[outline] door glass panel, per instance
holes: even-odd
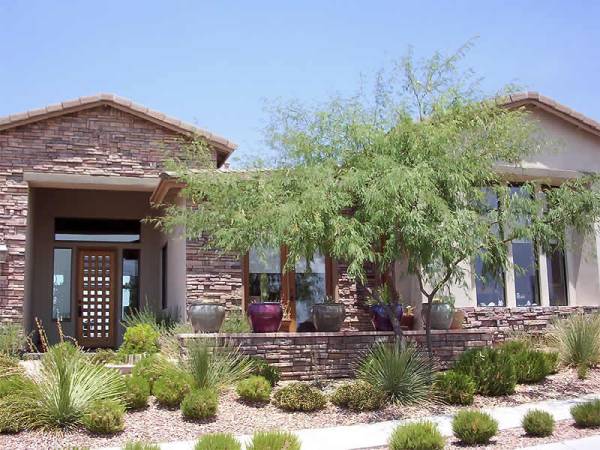
[[[549,291],[549,301],[551,306],[568,306],[567,294],[566,271],[564,252],[557,250],[546,256],[547,264],[547,271]]]
[[[281,293],[281,258],[279,248],[252,248],[249,253],[249,294],[251,302],[258,301],[280,301]]]
[[[326,295],[326,283],[325,272],[326,270],[325,257],[319,253],[316,253],[312,261],[307,262],[305,258],[301,258],[295,265],[295,280],[296,302],[296,319],[298,325],[311,320],[311,312],[312,306],[316,303],[322,303]]]
[[[72,249],[54,249],[53,276],[52,320],[71,320],[71,263]]]
[[[122,285],[122,316],[129,314],[139,308],[139,250],[123,250]]]

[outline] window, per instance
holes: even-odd
[[[122,267],[122,317],[138,309],[139,307],[139,273],[140,251],[135,249],[129,249],[127,250],[123,250]]]
[[[167,285],[167,246],[166,244],[162,247],[161,254],[161,305],[163,310],[168,309]]]
[[[72,218],[55,218],[55,241],[105,242],[132,243],[140,241],[141,226],[139,220],[90,219]]]
[[[71,286],[72,256],[72,250],[65,248],[55,248],[53,258],[53,283],[52,306],[52,320],[71,320]]]
[[[295,302],[297,325],[308,321],[312,321],[312,306],[316,303],[321,303],[325,300],[326,292],[326,268],[325,257],[318,252],[309,264],[305,258],[300,259],[295,266],[295,291],[296,295]]]
[[[254,248],[249,251],[248,274],[248,292],[250,301],[281,301],[281,296],[282,279],[281,270],[281,253],[279,248]]]
[[[547,271],[548,280],[549,302],[550,306],[568,306],[565,256],[563,252],[559,250],[555,250],[554,252],[546,255]]]

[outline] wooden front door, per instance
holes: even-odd
[[[111,249],[93,249],[81,248],[78,250],[77,271],[77,338],[79,345],[86,347],[113,347],[116,342],[117,313],[116,304],[116,289],[117,275],[115,270],[117,266],[116,261],[116,251]]]

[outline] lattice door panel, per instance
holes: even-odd
[[[115,294],[115,263],[116,253],[111,250],[99,250],[79,249],[78,260],[78,342],[85,347],[92,347],[113,346],[116,335],[115,325],[116,321]]]

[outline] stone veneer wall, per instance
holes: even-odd
[[[283,379],[313,380],[319,378],[343,378],[353,376],[356,365],[360,359],[375,343],[391,343],[396,338],[392,332],[346,332],[333,333],[269,333],[255,334],[251,333],[231,334],[183,334],[179,336],[181,346],[184,353],[191,340],[206,340],[217,346],[229,345],[238,346],[244,354],[261,357],[281,370]],[[469,330],[432,331],[432,338],[434,353],[439,363],[440,368],[446,368],[464,351],[469,348],[489,346],[496,344],[494,329],[473,329]],[[425,334],[421,331],[405,331],[407,339],[421,346],[425,346]]]

